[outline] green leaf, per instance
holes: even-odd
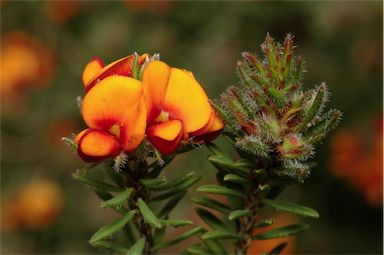
[[[296,132],[297,131],[305,127],[307,123],[311,122],[312,120],[317,114],[321,113],[323,107],[324,107],[326,100],[327,102],[328,94],[327,87],[325,83],[321,83],[316,90],[316,95],[313,101],[304,118],[299,126],[295,127]]]
[[[254,224],[254,226],[252,227],[257,228],[261,228],[272,225],[275,221],[275,219],[271,218],[270,219],[266,219],[258,223]]]
[[[275,209],[292,213],[297,214],[302,216],[306,216],[315,218],[319,218],[319,216],[318,212],[311,208],[302,206],[292,203],[282,201],[278,200],[264,199],[263,198],[262,203],[271,207]]]
[[[140,212],[142,215],[145,221],[146,222],[151,225],[157,228],[161,228],[162,226],[161,222],[160,221],[155,215],[144,201],[140,198],[138,200],[138,205]]]
[[[98,197],[102,199],[104,201],[106,201],[115,198],[111,194],[103,190],[96,188],[94,191]],[[117,212],[121,214],[125,214],[127,211],[128,210],[124,207],[114,207],[113,209],[117,211]]]
[[[189,238],[194,235],[195,235],[204,231],[204,229],[203,228],[199,226],[200,227],[196,227],[180,235],[176,238],[168,241],[166,241],[157,245],[153,248],[153,251],[156,251],[162,248],[168,247],[176,244]]]
[[[277,238],[288,236],[297,234],[309,228],[309,225],[305,224],[293,224],[295,225],[290,225],[274,229],[254,236],[254,239],[262,239],[260,240]]]
[[[108,237],[120,230],[132,219],[136,212],[137,211],[132,210],[127,213],[120,218],[110,224],[103,227],[98,230],[91,238],[89,242],[92,244],[93,243]]]
[[[199,181],[201,177],[197,175],[192,175],[191,177],[184,182],[179,185],[178,185],[171,189],[169,189],[165,192],[155,197],[151,198],[150,202],[160,201],[171,197],[177,194],[181,191],[186,190],[186,189],[194,184]]]
[[[286,246],[287,244],[287,242],[284,242],[278,245],[273,249],[269,252],[268,251],[268,255],[279,255]]]
[[[219,254],[224,255],[222,254],[227,254],[227,253],[224,247],[222,246],[223,244],[217,240],[213,239],[208,239],[204,240],[205,245],[207,246],[210,251],[210,252],[205,253],[207,254],[211,253],[215,254]]]
[[[192,172],[191,172],[175,180],[170,181],[166,181],[159,183],[155,184],[157,185],[147,186],[150,190],[161,191],[169,189],[173,189],[179,185],[180,185],[186,182],[191,179],[196,177],[196,173]]]
[[[129,188],[124,191],[116,196],[106,201],[102,202],[101,206],[104,208],[112,208],[119,207],[123,206],[123,202],[124,204],[130,197],[133,191],[133,189],[131,188]]]
[[[108,175],[110,179],[114,181],[119,187],[124,188],[124,180],[123,176],[114,169],[110,164],[106,163],[101,163],[99,166],[102,170],[103,171]]]
[[[229,214],[231,210],[228,206],[222,203],[212,199],[204,197],[194,197],[196,198],[192,198],[192,200],[193,202],[198,204],[220,212],[224,214]]]
[[[128,249],[125,248],[112,242],[104,240],[100,240],[92,243],[91,242],[92,246],[99,248],[103,248],[111,252],[121,254],[127,254],[128,250]]]
[[[224,230],[227,228],[224,222],[220,220],[220,219],[210,212],[206,210],[201,208],[197,208],[196,211],[200,218],[209,226],[213,229],[217,229]]]
[[[194,245],[193,245],[187,249],[185,251],[191,254],[205,254],[203,255],[209,254],[209,251],[200,245],[198,244]]]
[[[167,218],[169,214],[177,205],[182,198],[186,193],[186,191],[185,190],[175,194],[164,206],[158,214],[158,217],[161,218]]]
[[[212,239],[223,239],[238,240],[240,239],[239,235],[232,233],[224,231],[215,230],[213,231],[208,232],[201,236],[203,240]]]
[[[95,188],[96,188],[107,191],[119,192],[123,191],[123,189],[112,185],[108,183],[103,182],[92,178],[86,175],[79,172],[76,172],[71,175],[73,179],[84,183]]]
[[[229,214],[228,219],[231,221],[239,218],[242,217],[251,215],[253,213],[249,210],[247,209],[245,210],[237,210],[233,211]]]
[[[226,172],[237,174],[235,175],[249,176],[249,169],[242,167],[236,166],[236,163],[233,161],[223,156],[215,155],[213,155],[208,157],[208,160],[212,163],[217,166],[221,169],[228,171]]]
[[[163,177],[151,179],[140,179],[139,182],[143,184],[146,188],[151,189],[158,186],[158,185],[163,183],[166,182],[166,179],[163,175]]]
[[[249,184],[251,183],[249,179],[244,178],[237,175],[231,174],[226,174],[223,179],[225,181],[236,183],[243,184]]]
[[[208,143],[204,145],[208,148],[209,151],[215,155],[225,156],[224,157],[227,155],[215,144],[213,143]]]
[[[244,194],[238,191],[233,190],[222,186],[216,185],[203,185],[197,189],[197,191],[202,192],[210,193],[215,194],[222,195],[235,197],[242,198],[244,197]]]
[[[175,228],[189,225],[193,224],[193,222],[188,220],[160,220],[160,222],[164,225],[171,226],[175,227]]]
[[[144,246],[145,248],[145,240],[146,239],[142,238],[136,242],[129,250],[126,254],[127,255],[139,255],[143,254]]]

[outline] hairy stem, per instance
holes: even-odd
[[[252,241],[253,229],[254,227],[257,214],[260,207],[260,195],[258,194],[258,190],[254,190],[250,192],[249,193],[249,194],[246,201],[246,208],[250,210],[253,213],[249,216],[244,217],[239,220],[239,232],[240,240],[236,243],[235,250],[235,254],[241,255],[246,254],[247,254],[247,250],[250,245]]]

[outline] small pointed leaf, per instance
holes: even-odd
[[[181,227],[193,224],[193,222],[188,220],[160,220],[160,222],[164,225],[171,226],[177,228],[177,227]]]
[[[224,177],[224,181],[232,182],[234,183],[245,184],[249,184],[251,183],[249,179],[244,178],[234,174],[226,174]]]
[[[275,219],[271,218],[270,219],[266,219],[258,223],[254,224],[254,226],[252,227],[257,228],[261,228],[272,225],[275,221]]]
[[[89,242],[92,244],[93,243],[108,237],[120,230],[132,219],[136,212],[137,211],[132,210],[127,213],[120,218],[110,224],[103,227],[98,230],[91,238]]]
[[[84,183],[95,188],[96,188],[107,191],[119,192],[123,191],[123,189],[101,181],[94,179],[90,177],[85,174],[81,174],[80,172],[76,172],[71,175],[73,179]]]
[[[222,186],[216,185],[203,185],[197,189],[197,191],[202,192],[211,193],[215,194],[228,196],[242,198],[244,197],[244,194],[238,191],[227,188]]]
[[[128,251],[129,250],[112,242],[104,240],[100,240],[92,243],[90,244],[94,247],[101,248],[103,248],[109,251],[110,252],[121,254],[127,254]]]
[[[212,199],[204,197],[194,197],[196,198],[192,198],[192,201],[197,204],[204,206],[208,208],[213,209],[224,214],[229,214],[231,210],[228,206],[222,203]]]
[[[104,208],[113,208],[122,206],[130,197],[133,191],[133,189],[131,188],[129,188],[124,191],[116,196],[106,201],[102,202],[101,206]]]
[[[213,231],[212,231],[205,233],[202,237],[203,240],[212,239],[225,239],[238,240],[241,238],[236,234],[224,231],[215,230]]]
[[[161,228],[162,226],[161,222],[160,221],[155,215],[146,203],[140,198],[138,200],[138,205],[140,212],[142,215],[145,221],[146,222],[151,225],[157,228]]]
[[[273,249],[269,252],[268,251],[268,255],[279,255],[287,245],[287,242],[284,242],[278,245]]]
[[[315,218],[319,218],[319,215],[317,211],[308,207],[302,206],[292,203],[282,201],[278,200],[267,199],[263,199],[263,204],[267,205],[275,209],[288,212],[297,214],[302,216],[306,216]]]
[[[210,212],[206,210],[201,208],[197,208],[196,211],[200,218],[209,226],[213,229],[217,229],[224,230],[227,228],[223,221]]]
[[[142,238],[136,242],[129,250],[126,254],[129,255],[139,255],[143,254],[143,252],[145,244],[145,240],[146,239]]]
[[[233,211],[229,214],[228,219],[232,221],[233,220],[238,219],[238,218],[251,215],[253,213],[249,210],[248,209],[244,210],[237,210]]]
[[[195,235],[204,231],[204,229],[203,228],[199,226],[200,227],[196,227],[190,230],[185,232],[177,237],[177,238],[167,241],[164,242],[157,245],[153,248],[153,251],[156,251],[162,248],[168,247],[174,245],[187,239],[194,235]]]
[[[289,225],[271,230],[265,232],[254,236],[254,239],[262,239],[260,240],[277,238],[288,236],[297,234],[308,229],[309,227],[309,225],[300,223],[300,224]]]

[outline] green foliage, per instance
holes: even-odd
[[[252,237],[254,228],[263,228],[274,224],[274,219],[266,219],[256,222],[256,216],[260,211],[270,208],[312,218],[318,218],[319,214],[310,208],[274,199],[289,185],[303,183],[310,174],[311,163],[307,160],[314,155],[314,145],[323,139],[327,133],[335,127],[341,115],[340,111],[332,110],[323,114],[329,94],[326,84],[322,82],[317,88],[306,91],[301,90],[306,65],[301,57],[294,55],[293,36],[288,33],[283,44],[276,43],[268,34],[261,48],[264,55],[260,58],[249,52],[242,53],[242,60],[236,64],[240,80],[240,86],[231,86],[221,95],[220,100],[214,100],[213,105],[226,124],[224,134],[239,155],[236,162],[213,144],[206,145],[212,154],[207,158],[217,169],[217,184],[202,185],[197,191],[226,197],[226,203],[212,202],[211,198],[195,198],[193,201],[215,212],[215,213],[198,208],[197,213],[211,229],[202,236],[203,240],[216,241],[219,248],[238,254],[245,254],[252,239],[269,239],[298,234],[310,226],[303,223],[273,229]],[[286,244],[280,244],[270,254],[277,254],[283,250]],[[234,240],[233,244],[228,247],[222,245],[221,239]],[[206,243],[198,249],[209,248]],[[223,222],[216,214],[224,218]]]
[[[186,220],[181,220],[168,219],[170,213],[177,205],[180,200],[186,193],[188,188],[199,180],[201,177],[192,172],[173,180],[167,181],[165,177],[157,177],[161,171],[173,157],[169,157],[164,160],[165,163],[161,166],[157,164],[146,164],[146,162],[134,159],[127,162],[123,168],[120,168],[120,172],[115,172],[112,161],[107,161],[99,164],[91,165],[89,168],[78,171],[72,175],[74,179],[93,187],[96,193],[103,201],[100,205],[104,208],[110,208],[119,212],[122,216],[110,224],[99,229],[91,238],[89,242],[92,246],[106,250],[114,253],[123,254],[145,254],[150,252],[155,253],[160,249],[173,245],[201,232],[203,229],[199,227],[188,230],[181,234],[176,239],[164,241],[162,240],[167,227],[178,228],[185,227],[193,224],[193,222]],[[130,249],[116,243],[113,237],[117,232],[122,232],[126,234],[126,243]],[[151,206],[151,202],[158,202],[163,204],[160,208]]]

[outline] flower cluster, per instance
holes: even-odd
[[[357,130],[353,129],[345,128],[337,132],[332,138],[330,146],[330,168],[336,176],[344,180],[353,187],[362,193],[369,204],[374,207],[382,207],[383,175],[383,149],[382,145],[383,137],[383,120],[380,116],[376,121],[376,125],[369,124],[369,128],[371,131],[369,136],[363,134]]]
[[[89,162],[102,160],[106,158],[116,156],[123,152],[133,152],[144,140],[150,142],[157,150],[166,155],[171,154],[177,150],[183,141],[187,142],[198,143],[209,141],[217,136],[223,128],[223,123],[216,115],[203,89],[190,72],[172,67],[158,60],[156,55],[150,58],[147,53],[140,56],[133,54],[105,66],[103,62],[98,58],[93,59],[85,68],[82,78],[86,93],[83,99],[81,109],[84,120],[88,127],[76,136],[75,141],[78,146],[78,153],[82,159]]]

